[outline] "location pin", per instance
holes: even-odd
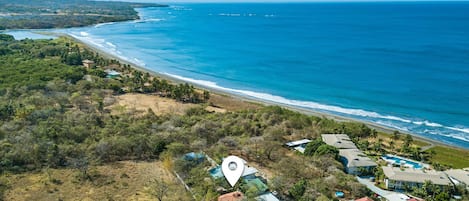
[[[222,165],[222,171],[225,177],[228,181],[231,186],[233,187],[237,182],[242,175],[242,174],[244,170],[244,163],[242,159],[236,156],[229,156],[223,160]]]

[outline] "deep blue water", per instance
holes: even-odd
[[[323,112],[355,118],[410,132],[446,143],[469,148],[469,2],[408,3],[325,3],[295,4],[180,4],[165,8],[154,8],[138,9],[143,20],[64,30],[82,40],[157,72],[166,73],[196,83],[238,94]]]

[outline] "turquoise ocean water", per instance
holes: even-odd
[[[110,23],[87,27],[62,30],[94,46],[155,71],[198,84],[237,94],[317,111],[355,118],[414,133],[418,135],[469,149],[469,2],[416,2],[410,3],[363,3],[255,4],[179,4],[164,8],[151,8],[139,9],[142,20],[119,23]]]

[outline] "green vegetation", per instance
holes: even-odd
[[[280,200],[332,200],[334,191],[343,191],[348,199],[370,195],[369,191],[352,176],[344,173],[343,167],[337,160],[337,150],[320,143],[320,133],[346,133],[369,152],[387,150],[383,141],[376,140],[376,146],[364,146],[366,139],[377,139],[377,132],[360,123],[350,122],[338,122],[325,118],[308,116],[276,106],[264,107],[257,109],[241,109],[224,113],[209,112],[205,109],[212,96],[207,92],[199,90],[188,84],[175,84],[136,70],[116,60],[107,59],[65,38],[53,40],[12,40],[8,35],[0,35],[0,82],[0,193],[9,192],[11,175],[53,169],[73,170],[76,174],[76,185],[112,185],[93,170],[100,165],[109,165],[116,161],[130,160],[137,161],[159,160],[169,172],[177,172],[190,188],[197,200],[212,200],[224,192],[219,187],[229,190],[241,189],[248,197],[255,197],[261,188],[241,183],[232,189],[225,180],[211,180],[207,171],[208,163],[182,160],[181,156],[188,152],[204,152],[218,162],[229,154],[238,155],[266,174],[269,190],[278,192]],[[109,100],[124,93],[139,93],[170,98],[183,103],[194,103],[199,104],[182,115],[169,113],[157,115],[150,109],[146,112],[125,109],[117,115],[110,106]],[[314,140],[307,148],[307,156],[296,155],[281,146],[287,139],[309,138]],[[175,184],[155,178],[147,185],[153,189],[147,191],[157,199],[169,198],[168,193]],[[105,69],[112,69],[121,73],[120,77],[112,79],[106,78]],[[81,63],[82,59],[93,60],[97,67],[84,68]],[[62,185],[60,181],[51,180],[56,185]]]
[[[77,0],[50,0],[46,1],[38,0],[17,0],[13,1],[5,0],[0,0],[0,14],[7,15],[0,18],[0,30],[5,29],[32,29],[63,28],[85,26],[100,23],[133,20],[138,19],[137,13],[133,8],[146,7],[160,7],[165,5],[138,3],[111,2],[101,1]]]
[[[449,147],[437,146],[436,146],[426,151],[426,153],[428,153],[433,156],[432,157],[432,165],[439,167],[444,166],[442,167],[463,168],[469,167],[469,151]]]

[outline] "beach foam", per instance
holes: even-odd
[[[103,26],[115,24],[115,22],[110,22],[106,23],[101,23],[94,26],[96,28],[102,27]]]
[[[163,73],[166,75],[181,80],[206,87],[218,90],[229,92],[236,94],[274,103],[297,107],[307,109],[317,110],[334,114],[344,115],[355,118],[360,117],[365,117],[360,119],[388,127],[407,132],[414,132],[418,133],[421,132],[429,134],[440,134],[449,137],[455,138],[464,141],[469,142],[469,137],[467,137],[463,134],[455,134],[448,131],[448,130],[452,130],[469,133],[469,128],[459,128],[444,126],[438,123],[426,121],[414,121],[395,116],[385,115],[360,109],[356,109],[346,108],[307,101],[291,100],[283,97],[270,94],[223,87],[214,82],[203,80],[199,80],[176,75],[167,73]],[[422,127],[432,127],[437,128],[434,130],[426,129],[422,129]],[[413,127],[405,124],[410,124],[417,125]]]

